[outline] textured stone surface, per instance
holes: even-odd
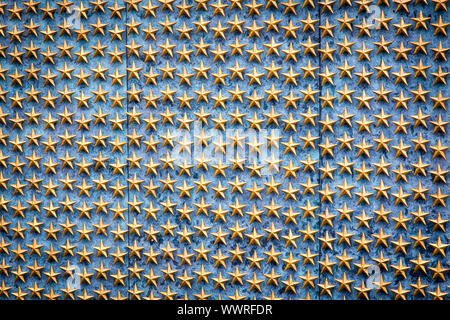
[[[448,218],[446,171],[439,176],[432,172],[448,169],[445,149],[440,156],[433,147],[448,144],[448,137],[435,122],[447,120],[448,87],[435,74],[448,71],[447,56],[437,57],[434,48],[449,47],[446,31],[435,34],[439,20],[450,22],[445,2],[429,1],[409,2],[403,10],[400,2],[380,1],[380,5],[349,0],[330,4],[306,1],[289,8],[294,2],[192,2],[188,15],[180,13],[181,0],[154,2],[155,10],[145,1],[107,1],[95,11],[95,2],[83,2],[86,16],[77,17],[78,0],[72,5],[50,1],[48,6],[56,9],[49,18],[44,16],[45,2],[36,5],[37,14],[20,2],[7,1],[0,18],[1,32],[2,99],[0,127],[2,131],[0,168],[2,173],[1,191],[0,243],[0,298],[69,298],[74,287],[73,297],[184,298],[247,298],[320,299],[365,298],[360,286],[372,288],[368,295],[372,299],[430,299],[448,293],[446,245],[448,237],[445,221],[438,226],[433,220]],[[259,158],[248,152],[252,138],[243,141],[245,149],[238,152],[246,161],[242,170],[233,167],[233,149],[221,160],[228,166],[223,177],[214,168],[221,156],[213,150],[220,134],[227,143],[239,128],[241,136],[253,135],[263,144]],[[180,171],[183,159],[178,146],[184,135],[193,142],[187,161],[193,165],[189,175]],[[90,273],[91,277],[68,277],[61,268],[69,263],[80,273]],[[271,130],[281,136],[279,148],[265,148]],[[211,137],[205,150],[197,147],[202,130]],[[227,120],[226,130],[214,130],[214,121],[220,115]],[[278,170],[267,170],[271,153],[280,160]],[[192,120],[190,131],[178,129],[183,115]],[[357,170],[364,164],[371,170],[368,179],[360,179]],[[369,108],[361,107],[358,98],[365,93],[372,98]],[[419,159],[428,165],[425,176],[414,171]],[[356,219],[364,211],[371,218],[368,229]],[[401,20],[410,25],[407,35],[396,34]],[[410,50],[406,59],[396,58],[401,43]],[[228,184],[237,177],[244,182],[241,193]],[[196,212],[202,198],[210,207],[207,215]],[[353,139],[350,150],[340,146],[345,133]],[[368,155],[358,155],[363,140],[372,146]],[[381,132],[389,141],[387,150],[377,147]],[[39,191],[28,186],[33,174],[41,181]],[[390,213],[386,222],[376,216],[382,205]],[[151,159],[160,165],[154,175],[145,167]],[[401,164],[408,171],[405,182],[395,174]],[[371,266],[367,275],[357,268],[363,258]],[[427,77],[417,76],[414,67],[422,61]],[[428,141],[425,151],[415,147],[419,135]],[[278,215],[269,216],[267,208],[273,200],[278,207]],[[402,118],[410,123],[405,134],[395,124]],[[241,123],[231,123],[237,107],[244,115]],[[345,157],[352,163],[351,174],[340,169]],[[286,151],[290,136],[298,144],[295,153]],[[335,217],[330,226],[320,216],[328,210]],[[253,157],[261,167],[261,177],[250,169]],[[267,123],[272,108],[279,114],[278,123]],[[345,110],[352,115],[351,126],[340,122]],[[354,187],[348,195],[339,195],[345,181]],[[277,30],[266,30],[272,17],[280,20]],[[183,46],[192,51],[188,60],[179,61]],[[143,143],[152,136],[157,141],[156,152]],[[382,157],[389,165],[386,173],[376,171]],[[290,160],[298,169],[295,176],[286,177]],[[231,51],[236,40],[244,45],[242,55]],[[389,114],[388,125],[378,124],[377,114]],[[167,153],[175,158],[174,167],[163,167]],[[307,156],[316,162],[314,170],[304,171]],[[277,77],[267,75],[272,62],[280,68]],[[40,69],[37,80],[27,76],[32,65]],[[401,65],[411,75],[396,83]],[[95,168],[100,152],[107,158],[105,167]],[[232,214],[236,198],[243,205],[242,214]],[[395,226],[399,213],[408,219],[404,228]],[[305,148],[303,139],[309,133],[318,140]],[[42,224],[39,232],[32,232],[29,223],[35,219]],[[268,239],[270,225],[280,229],[277,238]],[[421,14],[430,19],[419,29],[415,19]],[[362,68],[371,73],[368,83],[360,83]],[[423,296],[412,287],[419,279],[425,286]],[[263,121],[257,131],[249,121],[255,115]],[[327,257],[334,263],[331,274],[322,268]],[[261,211],[260,220],[250,221],[251,208]],[[410,99],[405,108],[396,102],[402,93]],[[326,118],[337,121],[330,131],[323,130]],[[419,231],[426,238],[424,248],[415,244]],[[197,29],[195,22],[206,20],[208,33]],[[364,44],[370,50],[368,61],[358,53]],[[249,106],[253,92],[261,98],[259,106]],[[202,223],[210,227],[206,237],[196,232]],[[294,130],[285,127],[291,116],[299,121]],[[404,157],[394,148],[402,143],[409,146]],[[187,83],[180,83],[184,67],[192,76]],[[160,254],[154,264],[146,255],[151,249]],[[364,22],[375,26],[368,29],[370,36],[359,33]],[[81,70],[90,75],[85,85],[77,79]],[[327,165],[336,169],[330,179],[322,174]],[[242,21],[242,32],[231,28],[234,18]],[[196,50],[201,41],[208,45],[207,56]],[[255,70],[263,75],[252,84],[248,75]],[[145,99],[152,93],[158,98],[154,109]],[[210,182],[205,191],[197,189],[201,177]],[[415,191],[419,183],[427,189],[422,200]],[[206,261],[197,254],[202,245],[209,250]],[[297,51],[296,60],[286,58],[290,45]],[[327,44],[333,49],[332,60],[323,58]],[[91,121],[88,129],[78,127],[82,116]],[[39,158],[39,168],[29,165],[34,151]],[[281,185],[268,195],[271,177]],[[376,190],[382,182],[388,187],[386,198]],[[146,236],[151,227],[160,232],[153,241]],[[237,61],[242,69],[242,79],[232,73]],[[369,132],[360,129],[364,116],[370,121]],[[184,228],[195,234],[180,244]],[[400,238],[408,243],[404,253],[396,248]],[[299,28],[291,36],[285,31],[290,22]],[[189,38],[179,38],[184,24],[190,29]],[[191,98],[190,107],[180,106],[183,94]],[[371,241],[366,251],[358,245],[362,237]],[[420,257],[429,261],[423,270],[414,262]],[[164,138],[168,131],[175,136],[173,148]],[[296,108],[287,104],[290,92],[297,98]],[[198,165],[203,153],[210,161],[204,169]],[[158,120],[155,131],[145,120],[152,116]],[[152,181],[158,188],[153,196],[145,187]],[[85,227],[94,231],[84,240],[79,232]],[[261,236],[258,244],[250,244],[253,230]],[[190,196],[182,196],[179,188],[191,185]],[[44,82],[47,71],[55,75],[54,84]],[[323,106],[327,92],[335,98],[330,106]],[[303,194],[309,177],[315,192]],[[211,113],[206,124],[200,123],[198,114]],[[34,240],[41,246],[39,255],[30,251]],[[83,95],[91,96],[86,107],[77,103]],[[376,241],[381,232],[390,236],[385,244]],[[74,25],[66,35],[60,29],[65,22]],[[272,54],[267,48],[271,41],[281,44]],[[415,118],[420,111],[428,116],[422,125]],[[105,234],[96,231],[100,222],[109,225]],[[427,43],[425,54],[417,44],[420,36]],[[15,48],[23,54],[20,63],[12,58]],[[291,222],[285,217],[290,208],[298,214]],[[32,110],[42,114],[36,122],[29,121]],[[71,231],[63,233],[66,219],[75,225]],[[239,236],[230,231],[238,223],[244,229]],[[407,267],[403,276],[394,269],[402,262]],[[267,281],[271,271],[280,276],[274,284]],[[106,47],[101,55],[94,52],[98,41]],[[353,234],[348,245],[341,237],[343,231]],[[254,23],[262,29],[253,37],[249,29]],[[29,138],[33,131],[41,137],[35,146]],[[353,211],[346,220],[339,211],[346,207]],[[221,94],[227,98],[223,107],[214,103]],[[114,238],[118,227],[125,231],[123,240]],[[278,253],[274,261],[267,261],[271,247]],[[36,57],[27,51],[32,42],[38,48]],[[216,84],[218,69],[229,75]],[[116,161],[123,163],[123,173],[113,171]],[[98,19],[104,24],[103,33],[94,31]],[[317,230],[310,239],[304,239],[305,229]],[[151,204],[157,209],[154,218],[145,211]],[[232,254],[238,245],[244,252],[240,259]],[[175,204],[171,212],[162,205],[169,199]],[[117,181],[123,187],[122,194],[113,195]],[[51,248],[58,251],[56,262],[47,254]],[[187,219],[180,215],[184,206],[192,211]],[[337,25],[328,36],[321,26]],[[323,83],[327,70],[333,74],[331,83]],[[335,239],[331,249],[326,247],[326,235]],[[226,189],[222,198],[215,188],[221,183]],[[223,221],[215,212],[219,209],[228,210]],[[216,235],[219,231],[228,233],[223,244]],[[152,27],[156,29],[155,40],[144,31]],[[291,244],[285,240],[289,233],[299,237]],[[229,256],[224,265],[216,262],[219,255]],[[30,267],[36,263],[43,269],[34,275]],[[101,264],[108,269],[104,278],[97,271]],[[65,189],[63,180],[68,176],[75,181]],[[202,64],[208,69],[206,79],[198,71]],[[303,257],[308,251],[315,256],[310,264]],[[346,52],[340,48],[346,40],[353,43]],[[56,54],[47,62],[43,54],[48,50]],[[44,120],[50,116],[56,120],[52,129]],[[248,189],[255,183],[262,190],[253,194]],[[291,186],[298,190],[291,199],[286,191]],[[98,210],[101,199],[109,204],[105,211]],[[384,254],[386,270],[375,260]],[[381,87],[388,91],[386,102],[378,92]],[[54,151],[46,147],[49,138],[56,142]],[[120,61],[113,61],[111,53],[121,51]],[[36,101],[28,98],[33,90],[40,91]],[[378,71],[383,62],[388,67],[386,76]],[[87,193],[80,192],[83,182],[92,187]],[[15,85],[14,71],[25,76]],[[20,107],[13,102],[16,95],[24,98]],[[116,116],[124,121],[117,128],[112,125]],[[84,139],[91,143],[85,151],[79,147]],[[54,194],[46,187],[52,182],[58,185]],[[66,56],[61,48],[66,44],[73,47]],[[216,53],[218,49],[227,50],[222,61]],[[111,76],[116,72],[123,75],[116,84]],[[67,153],[74,159],[65,165],[62,159]],[[102,256],[98,249],[101,245],[111,248]],[[352,91],[347,101],[341,91],[347,88]],[[228,280],[221,289],[217,279],[221,276]],[[25,165],[14,171],[16,157]],[[377,23],[384,14],[388,29]],[[75,248],[64,255],[66,241]],[[430,213],[421,221],[417,217],[419,211]],[[307,206],[315,207],[311,216],[304,213]],[[43,289],[38,295],[32,295],[34,285]],[[37,36],[26,26],[37,24]],[[77,53],[89,50],[85,62]],[[316,68],[309,77],[305,69],[309,65]],[[27,207],[21,216],[15,208],[21,205]],[[270,100],[271,86],[280,91]],[[74,115],[63,121],[65,108]],[[115,209],[120,204],[123,209],[123,220]],[[116,138],[125,143],[114,151]],[[57,163],[53,171],[45,165],[50,161]],[[58,207],[53,216],[47,212],[52,205]],[[121,259],[114,259],[118,249],[125,254]],[[304,52],[309,40],[313,44],[311,52]],[[202,102],[201,88],[210,92]],[[169,173],[174,184],[163,184]],[[83,249],[93,254],[83,261]],[[94,138],[105,135],[104,146]],[[36,210],[32,210],[32,199],[39,200]],[[85,40],[79,30],[90,29]],[[99,63],[106,71],[95,75]],[[151,70],[159,75],[147,82]],[[385,52],[377,43],[388,41]],[[298,76],[286,77],[291,67]],[[163,55],[166,41],[173,46]],[[83,172],[83,161],[93,164]],[[14,149],[16,138],[25,143]],[[434,249],[443,241],[442,254]],[[347,25],[341,21],[347,16],[353,20]],[[189,263],[180,257],[186,249]],[[74,205],[63,206],[67,196]],[[51,237],[50,226],[60,230]],[[65,132],[74,137],[64,143]],[[441,202],[435,200],[440,191],[444,195]],[[331,189],[330,201],[322,194]],[[287,264],[290,255],[299,262]],[[24,32],[14,38],[14,28]],[[227,28],[221,37],[218,25]],[[348,256],[348,267],[339,257]],[[167,107],[175,116],[165,117]],[[261,54],[248,53],[254,46]],[[372,195],[362,198],[363,188]],[[146,281],[154,272],[155,283]],[[244,275],[235,278],[236,267]],[[341,70],[351,65],[348,76]],[[23,188],[12,187],[18,179]],[[125,8],[112,16],[115,7]],[[185,273],[193,279],[183,283]],[[379,288],[380,276],[387,284]],[[44,30],[53,30],[46,40]],[[402,203],[401,192],[409,194]],[[173,22],[164,30],[165,20]],[[64,99],[65,88],[72,93]],[[114,105],[115,95],[123,97]],[[74,71],[65,74],[65,65]],[[138,46],[138,57],[131,49]],[[25,120],[14,125],[14,118]],[[134,133],[140,137],[133,145]],[[309,285],[304,276],[313,277]],[[336,146],[327,149],[326,141]],[[108,180],[102,189],[101,178]],[[421,102],[420,90],[426,91]],[[165,72],[167,63],[173,71]],[[153,61],[150,50],[156,50]],[[440,265],[445,271],[434,271]],[[249,260],[257,256],[255,265]],[[314,94],[303,93],[310,88]],[[135,33],[133,23],[139,24]]]

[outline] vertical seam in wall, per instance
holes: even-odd
[[[129,101],[127,92],[129,87],[128,86],[129,81],[128,72],[128,49],[126,46],[128,43],[128,27],[126,24],[128,20],[128,9],[126,3],[125,4],[125,55],[126,86],[125,96],[126,104],[126,135],[125,135],[127,155],[126,164],[126,184],[127,190],[126,194],[127,204],[127,253],[126,257],[127,267],[127,273],[129,272],[130,262],[130,255],[128,249],[130,244],[129,240],[130,236],[129,226],[128,225],[130,222],[129,197],[130,190],[128,181],[129,177],[129,163],[128,165],[129,152],[128,129],[129,125],[128,114]],[[128,273],[127,282],[127,289],[128,300],[132,299],[131,298],[130,289],[131,289],[130,284],[130,277]]]
[[[322,109],[320,101],[320,98],[318,98],[318,107],[319,119],[322,120]],[[322,41],[321,30],[318,26],[319,42],[319,49],[323,48],[322,47]],[[322,95],[322,87],[321,76],[317,76],[320,95]],[[317,170],[319,188],[322,188],[322,183],[321,174],[319,170]],[[322,249],[319,241],[318,246],[318,261],[321,261]],[[317,263],[317,268],[319,284],[321,282],[320,264]],[[319,68],[319,72],[322,72],[322,62],[320,54],[318,56]],[[321,10],[319,5],[318,7],[318,11],[319,27],[321,24]],[[318,155],[319,163],[318,161],[319,166],[321,165],[322,157],[321,158],[320,146],[318,149]],[[318,124],[318,128],[319,140],[322,144],[322,135],[320,130],[320,126]],[[321,300],[320,299],[320,290],[318,286],[316,288],[317,299]],[[319,198],[319,212],[322,213],[322,202]],[[321,228],[320,217],[318,217],[319,233]]]

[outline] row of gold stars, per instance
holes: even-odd
[[[280,51],[285,55],[285,61],[299,61],[296,55],[303,51],[294,47],[290,41],[288,49],[279,49],[284,43],[277,43],[272,36],[271,42],[259,47],[254,43],[251,49],[243,49],[249,44],[241,43],[236,37],[234,43],[226,44],[231,49],[231,56],[248,54],[248,62],[256,61],[262,64],[262,59],[267,56],[281,57]],[[177,47],[167,37],[163,44],[156,44],[161,50],[156,50],[150,42],[147,49],[141,50],[143,45],[137,44],[133,38],[130,45],[125,45],[129,56],[134,56],[138,58],[143,54],[145,62],[151,61],[155,62],[158,54],[162,57],[167,56],[172,58],[176,55],[180,56],[179,61],[191,61],[190,55],[195,51],[187,48],[184,43],[182,50],[173,50]],[[44,64],[55,64],[55,58],[58,54],[58,50],[53,52],[49,45],[45,51],[38,47],[31,41],[30,46],[24,47],[25,51],[21,51],[15,44],[11,52],[6,52],[11,58],[11,63],[22,65],[24,54],[31,59],[39,59],[38,53],[43,57]],[[338,48],[330,47],[328,40],[325,44],[325,48],[319,48],[319,42],[313,42],[309,36],[306,42],[298,42],[303,49],[304,56],[321,57],[322,61],[330,60],[334,63],[334,55]],[[427,46],[432,42],[424,41],[421,34],[417,41],[411,41],[415,48],[406,47],[402,40],[398,48],[392,48],[396,53],[396,60],[404,59],[408,62],[408,53],[413,51],[413,55],[422,54],[428,56]],[[211,49],[211,43],[205,43],[202,37],[199,42],[191,44],[196,50],[196,55],[208,56],[208,52],[214,54],[214,62],[219,61],[225,62],[225,57],[230,51],[222,48],[222,44],[218,43],[216,49]],[[96,45],[90,47],[95,51],[86,50],[82,44],[79,51],[73,53],[77,58],[77,64],[85,63],[89,64],[89,55],[106,57],[104,51],[108,48],[98,40]],[[343,42],[335,42],[339,49],[339,56],[344,54],[353,55],[352,47],[357,43],[349,40],[345,34]],[[121,51],[115,43],[114,49],[106,52],[110,58],[110,63],[123,63],[123,57],[127,51]],[[446,52],[450,49],[443,46],[442,40],[439,40],[438,46],[430,50],[434,52],[434,60],[447,61]],[[375,50],[367,46],[363,41],[361,49],[354,49],[359,55],[359,59],[371,61],[370,54]],[[373,43],[378,47],[376,55],[384,53],[390,54],[389,48],[392,42],[382,37],[380,42]],[[72,60],[72,47],[65,40],[63,45],[57,47],[61,56],[66,56]],[[10,47],[6,46],[0,46],[0,55],[6,59],[5,51]],[[41,69],[33,68],[27,69],[28,73],[35,74]],[[200,64],[207,74],[209,66],[204,67],[203,62]],[[418,65],[426,70],[430,67]],[[100,77],[103,72],[96,72]],[[68,66],[66,68],[61,70],[71,70]],[[248,69],[244,67],[242,71]]]
[[[310,11],[308,11],[307,18],[298,20],[303,24],[303,28],[289,20],[288,25],[279,25],[283,19],[275,19],[272,12],[270,19],[263,21],[264,25],[258,25],[254,19],[251,26],[245,26],[246,20],[240,20],[236,13],[234,19],[225,21],[229,27],[222,26],[222,20],[218,20],[216,27],[208,27],[211,21],[204,19],[202,14],[198,21],[191,22],[196,26],[195,33],[201,32],[208,33],[210,28],[214,33],[214,39],[221,37],[226,40],[225,32],[241,34],[248,32],[248,38],[261,38],[261,32],[268,32],[272,31],[279,33],[281,28],[285,33],[285,38],[297,38],[297,33],[300,28],[304,34],[306,31],[316,32],[315,24],[319,23],[319,19],[312,19]],[[65,17],[62,24],[57,26],[59,30],[59,36],[67,35],[71,37],[73,32],[77,35],[76,42],[87,41],[91,31],[94,36],[98,34],[105,36],[107,31],[111,36],[111,40],[123,41],[123,35],[126,30],[119,27],[116,22],[113,29],[108,29],[109,23],[102,23],[99,16],[96,23],[90,25],[93,29],[86,28],[82,23],[79,29],[68,23]],[[157,21],[162,29],[154,28],[150,21],[147,28],[142,27],[143,23],[137,22],[133,15],[130,23],[125,23],[128,35],[133,34],[140,35],[143,31],[146,40],[151,38],[156,41],[156,35],[161,29],[161,34],[174,34],[174,28],[176,21],[171,21],[167,14],[164,21]],[[37,24],[31,19],[29,24],[22,25],[27,31],[26,36],[32,35],[39,38],[38,31],[44,36],[44,40],[54,42],[57,31],[48,25],[44,31],[40,30],[41,25]],[[347,30],[353,33],[353,23],[357,18],[350,18],[345,10],[344,17],[335,19],[340,23],[340,31]],[[402,16],[399,24],[392,23],[396,30],[396,36],[404,35],[409,37],[408,29],[412,27],[413,23],[405,23]],[[361,25],[354,25],[358,30],[358,37],[366,36],[371,37],[371,29],[376,25],[367,23],[364,17]],[[447,36],[446,29],[449,23],[443,21],[442,15],[440,15],[437,23],[430,23],[435,30],[434,35],[440,34]],[[432,17],[424,17],[421,10],[418,17],[410,18],[415,24],[415,29],[422,28],[428,30],[427,24]],[[334,38],[334,29],[337,25],[331,25],[327,17],[325,23],[319,26],[323,37],[328,36]],[[180,40],[185,39],[191,40],[191,33],[195,28],[188,28],[184,21],[182,28],[175,28],[175,30],[179,35]],[[19,30],[15,23],[11,31],[7,31],[12,42],[20,42],[25,30]],[[390,31],[389,24],[393,18],[386,17],[382,10],[380,17],[375,19],[380,28]],[[0,25],[0,36],[5,37],[8,25]]]
[[[80,17],[87,19],[89,11],[102,13],[106,13],[105,7],[111,14],[110,18],[116,18],[123,19],[122,13],[126,8],[128,12],[140,12],[141,8],[145,13],[145,17],[150,16],[156,17],[157,13],[156,10],[161,8],[161,11],[174,12],[174,4],[175,0],[157,0],[161,5],[153,5],[152,0],[148,0],[144,5],[142,0],[125,0],[127,7],[119,5],[117,0],[115,1],[113,6],[108,6],[109,2],[105,0],[98,0],[89,2],[93,7],[85,6],[84,2],[80,2],[78,7],[72,8],[75,3],[72,1],[64,0],[56,3],[57,7],[52,7],[48,1],[45,8],[39,7],[40,2],[30,0],[22,3],[27,8],[20,8],[15,0],[12,8],[7,8],[7,3],[0,3],[0,14],[5,16],[5,10],[10,13],[11,20],[15,19],[22,20],[22,15],[25,10],[25,14],[39,14],[39,9],[45,18],[54,20],[54,14],[59,7],[59,14],[64,13],[70,13],[74,10],[79,13]],[[220,15],[225,16],[225,9],[236,10],[242,11],[246,6],[249,16],[255,15],[259,17],[261,8],[265,8],[265,10],[272,8],[277,9],[285,7],[283,15],[291,14],[297,15],[297,6],[306,7],[314,9],[316,6],[313,0],[304,0],[303,3],[290,0],[280,3],[276,0],[268,0],[265,5],[254,0],[247,4],[242,5],[242,0],[230,0],[231,5],[226,4],[219,0],[215,3],[209,3],[211,0],[193,0],[197,3],[195,11],[208,11],[208,4],[213,10],[213,15]],[[362,0],[358,1],[346,0],[341,0],[339,4],[339,9],[347,6],[352,7],[354,2],[359,8],[358,13],[365,12],[370,12],[370,6],[375,2],[372,0]],[[179,5],[175,5],[178,10],[178,17],[185,16],[190,18],[190,10],[195,6],[186,4],[185,0]],[[336,2],[335,0],[318,1],[323,13],[327,12],[334,15],[333,6]],[[401,12],[409,13],[409,5],[410,1],[400,0],[393,0],[392,2],[397,5],[395,12]],[[447,11],[446,0],[431,0],[435,5],[435,11]],[[376,5],[390,7],[391,4],[389,0],[379,0]],[[414,3],[414,7],[422,3],[428,6],[428,0],[419,0]]]

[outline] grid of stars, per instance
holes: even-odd
[[[31,1],[0,2],[0,299],[445,299],[449,290],[447,248],[447,110],[448,98],[447,28],[450,22],[446,0],[321,0],[157,0]]]

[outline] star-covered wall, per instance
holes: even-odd
[[[36,1],[5,1],[0,3],[0,299],[446,299],[449,289],[447,184],[448,28],[450,21],[446,0],[342,0],[334,1],[220,0]]]

